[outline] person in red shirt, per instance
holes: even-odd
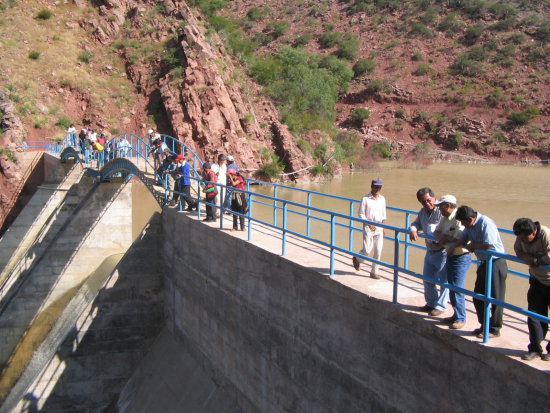
[[[231,210],[240,214],[243,214],[247,212],[247,205],[246,196],[244,192],[240,191],[245,189],[245,182],[243,177],[234,169],[229,169],[227,172],[227,176],[229,177],[229,181],[234,189],[232,192],[231,201]],[[237,222],[239,218],[240,224],[240,228],[243,232],[245,228],[244,221],[244,216],[239,216],[233,213],[233,230],[238,230]]]

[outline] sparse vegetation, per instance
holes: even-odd
[[[28,57],[33,60],[38,60],[41,54],[39,51],[33,50],[29,52]]]
[[[364,121],[365,120],[370,118],[370,111],[365,108],[356,108],[351,111],[350,116],[353,122],[358,126],[362,126]]]
[[[43,9],[36,15],[37,19],[43,20],[47,20],[51,18],[52,16],[52,15],[51,11],[47,9]]]
[[[354,77],[359,77],[363,75],[372,73],[375,69],[376,65],[373,59],[363,58],[361,59],[360,59],[354,64],[352,69],[354,73]]]

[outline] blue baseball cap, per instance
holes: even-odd
[[[371,185],[376,186],[382,186],[383,184],[383,182],[381,178],[375,178],[374,180],[373,178]]]

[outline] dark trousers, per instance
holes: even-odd
[[[233,229],[238,229],[238,219],[240,222],[240,229],[244,231],[245,224],[245,220],[243,216],[238,216],[235,214],[233,214]],[[243,210],[242,205],[239,205],[236,200],[232,200],[231,206],[231,210],[238,213],[243,214]]]
[[[208,197],[206,197],[206,203],[207,201],[206,208],[206,218],[215,219],[216,219],[216,213],[215,208],[213,205],[209,205],[208,203],[215,204],[215,199],[216,195]]]
[[[548,308],[550,304],[550,286],[547,286],[541,283],[535,278],[531,276],[529,281],[530,285],[527,295],[528,305],[528,310],[547,317],[548,315]],[[528,326],[530,343],[528,347],[529,351],[542,353],[541,341],[545,339],[548,329],[548,324],[531,318],[528,318],[527,322]],[[550,352],[550,341],[546,347],[547,351]]]
[[[505,297],[507,270],[508,270],[506,261],[503,259],[493,259],[492,274],[491,297],[504,302]],[[491,304],[490,332],[497,334],[502,326],[503,314],[503,307]],[[486,291],[485,289],[486,277],[486,261],[483,261],[476,271],[477,276],[474,288],[474,292],[485,295]],[[476,311],[479,323],[483,325],[484,315],[484,301],[473,298],[473,301]]]
[[[187,203],[189,209],[196,207],[196,201],[190,196],[191,186],[189,185],[185,185],[181,184],[181,180],[177,182],[179,186],[177,191],[181,192],[181,196],[182,208],[185,208]],[[174,198],[177,201],[179,198],[179,194],[175,193]]]

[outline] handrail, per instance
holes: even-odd
[[[261,224],[282,232],[282,255],[286,254],[286,236],[291,235],[314,242],[330,249],[330,276],[334,276],[334,258],[335,252],[345,253],[389,268],[394,273],[393,302],[397,304],[398,292],[398,283],[400,274],[405,274],[467,295],[483,301],[486,307],[490,305],[498,305],[523,315],[548,323],[550,319],[522,308],[492,298],[490,294],[491,273],[492,265],[487,265],[487,293],[483,295],[426,277],[408,268],[408,259],[410,247],[426,250],[425,246],[410,242],[409,233],[410,215],[416,215],[417,211],[390,206],[386,208],[405,214],[404,228],[362,219],[354,216],[355,207],[361,200],[339,196],[252,179],[246,179],[246,190],[238,190],[245,193],[250,207],[245,215],[231,211],[233,215],[245,217],[248,221],[248,239],[251,239],[253,224]],[[393,232],[393,236],[384,237],[394,242],[393,262],[387,262],[366,256],[353,251],[353,237],[356,232],[361,232],[363,224],[370,224]],[[197,215],[200,220],[201,214],[200,205],[204,203],[220,210],[220,227],[223,227],[223,219],[224,206],[206,202],[201,199],[201,184],[205,184],[197,172],[197,159],[202,166],[200,158],[182,142],[163,134],[162,139],[170,144],[173,152],[178,152],[184,148],[191,151],[194,156],[193,169],[196,173],[190,178],[196,182],[196,197],[191,197],[198,202]],[[312,196],[321,196],[349,203],[349,213],[343,213],[312,206]],[[329,225],[328,241],[313,237],[311,231],[311,222],[319,222]],[[279,188],[304,193],[307,197],[306,204],[278,197]],[[272,223],[253,216],[253,204],[266,206],[273,209]],[[304,233],[289,227],[289,213],[306,218],[306,229]],[[348,231],[348,246],[336,245],[336,229],[344,229]],[[256,184],[273,187],[273,196],[251,191],[251,184]],[[490,262],[495,257],[517,262],[522,262],[514,256],[498,253],[492,250],[487,250]],[[163,187],[165,202],[171,192],[182,194],[167,187],[167,181],[162,179],[155,172],[155,177]],[[136,137],[147,152],[140,151],[136,146],[137,158],[143,157],[148,165],[147,157],[149,146],[142,138]],[[489,334],[488,311],[486,311],[484,327],[484,342],[488,341]],[[214,182],[218,189],[219,196],[223,198],[225,193],[231,187]],[[512,274],[528,278],[528,274],[519,271],[508,270]],[[400,264],[401,246],[404,252],[403,265]],[[501,232],[509,234],[514,232],[507,229],[498,228]],[[435,239],[432,235],[418,234],[423,238]],[[282,225],[277,222],[279,213],[282,213]],[[178,208],[182,209],[181,199]]]

